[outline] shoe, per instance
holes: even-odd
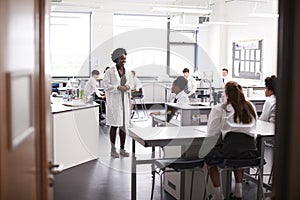
[[[230,196],[230,200],[242,200],[242,197],[237,197],[233,196],[233,193],[231,193]]]
[[[112,157],[115,158],[119,158],[119,155],[116,151],[112,151],[111,154]]]
[[[242,200],[242,198],[240,197],[230,196],[230,200]]]
[[[265,146],[274,148],[274,142],[272,141],[265,141]]]
[[[124,157],[129,157],[129,153],[124,150],[126,149],[121,149],[120,151],[120,155]]]
[[[208,199],[211,200],[227,200],[224,198],[218,199],[215,195],[209,195]]]

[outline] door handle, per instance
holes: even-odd
[[[49,186],[52,187],[54,186],[55,179],[53,174],[51,174],[48,176],[49,182]]]
[[[63,164],[54,164],[51,162],[49,162],[49,168],[50,174],[51,174],[55,175],[60,173],[62,172],[64,167]]]

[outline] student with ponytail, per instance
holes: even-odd
[[[213,199],[219,200],[224,199],[220,186],[220,179],[217,166],[221,164],[226,159],[249,159],[258,157],[258,154],[256,146],[256,135],[250,131],[255,128],[257,119],[255,107],[250,102],[245,99],[242,88],[237,82],[230,81],[225,84],[225,91],[226,99],[225,103],[215,106],[211,111],[208,121],[208,133],[211,135],[221,135],[217,143],[206,157],[206,162],[209,167],[209,172],[214,188],[214,192]],[[242,199],[242,186],[243,170],[237,168],[234,172],[236,184],[235,185],[235,191],[233,199]]]

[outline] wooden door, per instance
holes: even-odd
[[[275,151],[274,186],[272,190],[274,198],[272,199],[300,199],[300,161],[299,157],[300,147],[299,143],[300,139],[299,123],[300,113],[300,95],[299,91],[300,79],[300,59],[299,55],[300,49],[300,15],[299,11],[300,7],[300,2],[293,0],[279,0],[279,16],[278,39],[278,80],[277,107],[276,135],[275,142],[276,146]]]
[[[45,37],[47,30],[47,24],[45,24],[48,9],[46,0],[0,0],[0,92],[1,96],[0,105],[0,186],[0,199],[19,200],[52,199],[52,190],[50,186],[49,171],[51,157],[52,146],[46,143],[47,137],[51,137],[50,106],[47,96],[49,97],[50,90],[46,87],[48,84],[45,71]]]

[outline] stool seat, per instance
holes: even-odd
[[[238,168],[249,167],[255,167],[259,165],[261,160],[261,157],[256,157],[258,158],[248,159],[225,159],[223,163],[222,163],[220,167]]]
[[[141,96],[135,96],[131,98],[133,99],[143,99],[144,95],[139,95]]]
[[[161,169],[165,169],[166,167],[171,168],[172,168],[175,170],[183,170],[192,169],[196,167],[198,167],[202,168],[204,164],[204,159],[189,160],[185,159],[178,159],[176,160],[159,160],[155,161],[155,165]]]

